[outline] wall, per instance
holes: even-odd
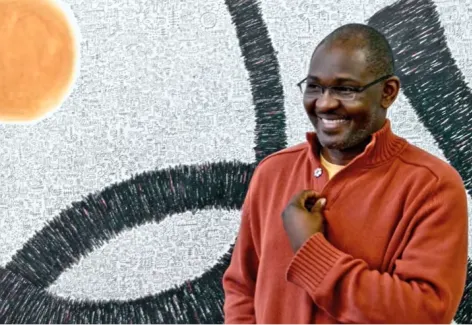
[[[338,1],[266,0],[173,0],[150,1],[140,0],[67,0],[77,18],[82,35],[80,76],[71,95],[54,115],[34,125],[0,125],[0,228],[0,322],[79,322],[130,323],[223,322],[221,276],[228,264],[239,223],[239,210],[255,164],[270,153],[302,141],[310,125],[302,110],[300,93],[295,84],[305,76],[311,52],[316,44],[335,27],[348,22],[366,22],[385,33],[394,48],[403,91],[389,114],[395,132],[452,164],[462,174],[469,196],[469,216],[472,216],[472,119],[470,82],[472,78],[472,1],[410,1],[366,0]],[[472,322],[472,302],[466,293],[456,318],[457,322]],[[469,294],[471,280],[469,276],[467,290]]]

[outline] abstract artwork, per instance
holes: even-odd
[[[394,131],[416,145],[449,162],[462,175],[469,200],[469,217],[472,217],[472,95],[470,86],[472,47],[471,21],[472,1],[389,0],[351,1],[341,4],[336,1],[279,0],[275,1],[237,0],[188,1],[104,0],[67,0],[66,4],[76,18],[80,34],[80,68],[71,92],[56,111],[34,124],[0,124],[0,227],[0,323],[222,323],[224,296],[220,280],[229,263],[239,224],[239,212],[255,166],[267,155],[302,141],[310,126],[302,108],[300,95],[295,83],[305,76],[313,47],[332,29],[349,22],[363,22],[383,31],[393,48],[403,91],[389,114]],[[472,274],[470,270],[465,292],[455,322],[472,323]]]

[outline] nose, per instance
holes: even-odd
[[[339,106],[340,102],[331,95],[329,89],[326,89],[316,101],[315,106],[317,112],[327,112],[331,110],[335,109]]]

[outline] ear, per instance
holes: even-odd
[[[400,89],[400,84],[401,86],[400,79],[396,76],[392,76],[391,78],[387,79],[384,83],[383,92],[382,90],[381,106],[385,109],[389,108],[398,96]]]

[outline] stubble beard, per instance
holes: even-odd
[[[345,138],[340,141],[335,143],[331,143],[325,146],[326,148],[336,150],[340,150],[340,151],[349,149],[358,146],[364,142],[372,135],[372,131],[375,123],[375,119],[373,118],[369,120],[368,124],[352,133],[348,134]]]

